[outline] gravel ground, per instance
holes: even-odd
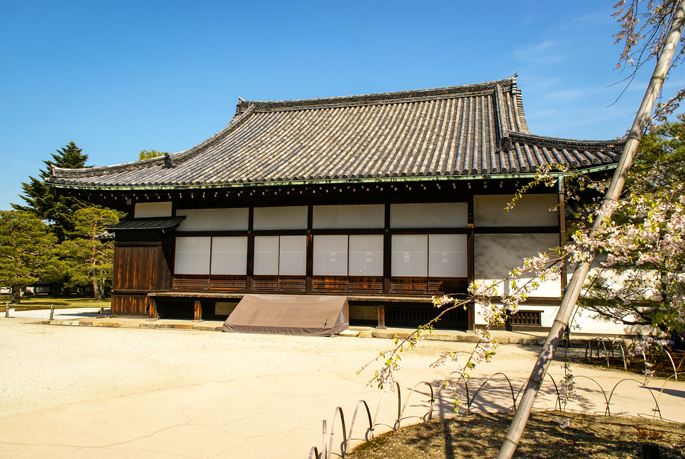
[[[319,372],[336,372],[364,386],[372,371],[357,377],[356,371],[360,366],[377,356],[379,352],[392,346],[392,340],[339,337],[330,338],[272,335],[236,334],[190,330],[171,330],[42,325],[25,319],[0,319],[0,418],[65,404],[211,382],[223,382],[267,376]],[[453,369],[448,366],[440,370],[432,370],[427,367],[445,349],[470,351],[473,344],[423,341],[417,350],[403,353],[402,365],[409,370],[396,374],[400,380],[406,373],[427,380],[448,376]],[[502,370],[511,378],[527,378],[540,349],[536,346],[502,345],[492,363],[479,366],[480,375],[491,375]],[[575,371],[589,377],[607,376],[609,370],[578,365]],[[556,379],[561,375],[560,365],[554,363],[549,369]]]
[[[356,369],[392,345],[391,340],[338,337],[333,338],[268,335],[234,334],[188,330],[164,330],[42,325],[15,318],[0,320],[1,351],[0,356],[0,418],[63,404],[210,382],[220,382],[271,375],[319,372],[348,372],[350,379],[358,379],[362,386],[372,374],[357,376]],[[424,341],[418,349],[402,356],[406,368],[426,368],[428,376],[437,373],[427,368],[443,348],[470,350],[473,346],[465,343],[445,343]],[[527,373],[538,349],[534,347],[502,346],[500,354],[510,354],[506,360],[509,372],[521,367]],[[495,371],[498,365],[494,363],[488,370]]]

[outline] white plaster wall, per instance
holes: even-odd
[[[166,202],[135,203],[134,218],[168,217],[172,216],[172,204],[171,200]]]
[[[255,230],[286,229],[307,229],[307,216],[308,208],[305,206],[297,206],[295,207],[258,207],[254,209],[254,220],[253,225]]]
[[[195,231],[248,230],[249,208],[222,208],[220,209],[177,209],[176,216],[186,216],[186,219],[181,222],[178,228],[181,231]]]
[[[633,326],[615,323],[599,318],[587,311],[581,309],[574,315],[574,326],[571,333],[584,334],[593,334],[610,336],[623,335],[630,335],[640,332],[646,335],[652,331],[654,327],[644,326]],[[501,246],[506,247],[506,240],[497,240],[499,235],[476,235],[476,274],[479,275],[478,254],[478,238],[482,238],[480,247],[482,251],[480,256],[488,256],[492,260],[495,244],[505,244]],[[559,306],[531,305],[520,305],[520,310],[535,310],[542,311],[541,322],[542,327],[551,327],[558,311]],[[601,263],[606,258],[604,255],[598,254],[593,263],[591,273],[601,267]],[[508,246],[517,246],[521,238],[513,237],[519,235],[503,235],[505,239],[510,239]],[[484,325],[485,321],[480,311],[476,307],[474,322],[478,325]],[[490,269],[502,276],[503,270],[497,271],[498,266],[485,266],[481,264],[480,269]],[[515,250],[506,250],[510,258],[509,263],[513,262],[517,256],[522,254],[514,254]],[[570,280],[574,269],[571,265],[568,270],[568,279]],[[554,296],[552,295],[541,295],[535,294],[535,296]],[[490,239],[486,244],[486,239]]]
[[[513,199],[514,195],[482,195],[474,196],[474,226],[479,227],[492,227],[515,226],[525,227],[536,226],[557,226],[559,222],[558,217],[558,212],[554,210],[550,211],[558,202],[557,194],[525,194],[521,199],[517,201],[513,209],[507,211],[506,206]]]
[[[649,326],[636,326],[619,324],[599,318],[587,310],[581,310],[576,314],[575,322],[580,328],[575,332],[582,333],[592,333],[621,334],[649,333],[653,331],[653,327]],[[602,264],[607,258],[605,254],[598,253],[594,258],[586,281],[603,268]],[[618,281],[621,277],[625,278],[630,276],[630,272],[624,273],[622,276],[614,275],[609,271],[604,273],[610,278],[614,278]],[[569,282],[575,270],[575,265],[569,265],[567,269],[567,276]]]
[[[330,228],[383,228],[385,220],[385,205],[352,205],[330,206],[313,206],[313,228],[317,229]]]
[[[581,310],[576,313],[574,320],[574,327],[571,331],[577,333],[599,334],[616,335],[635,334],[639,332],[647,335],[655,329],[650,326],[638,326],[619,324],[596,317],[588,311]]]
[[[474,234],[474,277],[477,283],[487,283],[506,278],[511,270],[523,266],[524,259],[536,256],[539,252],[544,252],[559,245],[559,234],[554,233],[550,234]],[[530,296],[557,297],[561,296],[561,284],[559,280],[542,282],[540,288]],[[510,289],[508,284],[499,286],[499,293],[509,293]],[[529,279],[532,275],[524,274],[523,279]]]
[[[638,333],[649,334],[653,329],[652,327],[634,326],[629,326],[614,323],[593,317],[588,311],[580,310],[574,317],[574,326],[570,333],[613,336],[622,335],[632,335]],[[551,327],[559,309],[559,306],[551,306],[537,305],[531,306],[523,304],[518,309],[522,311],[529,310],[542,311],[541,318],[541,327]],[[485,321],[478,307],[476,307],[474,321],[476,325],[485,325]]]
[[[467,203],[422,203],[418,204],[391,204],[390,209],[390,226],[393,228],[463,228],[467,227],[468,221],[468,207]]]

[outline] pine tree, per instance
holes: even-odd
[[[55,258],[54,253],[56,238],[49,230],[48,225],[29,213],[21,211],[0,211],[0,278],[5,286],[11,287],[12,293],[12,303],[19,303],[21,296],[21,289],[36,282],[51,269],[51,264]]]
[[[101,301],[104,295],[104,288],[106,284],[111,282],[113,265],[113,241],[101,241],[100,236],[105,230],[118,222],[118,216],[116,212],[107,208],[95,207],[88,207],[74,212],[75,229],[73,237],[65,241],[60,245],[59,250],[66,264],[69,277],[68,286],[80,286],[88,283],[92,285],[95,301]]]
[[[24,194],[19,196],[25,201],[26,205],[11,204],[14,209],[31,213],[40,219],[49,223],[52,230],[60,242],[65,240],[74,229],[73,213],[80,208],[88,207],[88,204],[76,198],[57,194],[55,190],[46,186],[45,181],[51,177],[52,166],[63,168],[83,168],[88,158],[74,142],[71,142],[61,149],[58,149],[56,154],[52,153],[52,160],[43,161],[47,168],[39,170],[39,178],[29,176],[29,183],[21,183]]]
[[[151,150],[147,150],[143,149],[139,154],[139,160],[143,160],[152,158],[162,156],[167,153],[152,149]]]

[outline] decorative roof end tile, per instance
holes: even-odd
[[[164,163],[162,167],[164,169],[171,168],[175,168],[176,166],[175,161],[168,152],[164,154]]]

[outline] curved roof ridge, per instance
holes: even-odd
[[[75,169],[52,167],[52,178],[71,178],[101,176],[164,165],[165,161],[165,155],[148,159],[98,167],[79,168]],[[174,153],[169,155],[176,166],[185,162],[196,156],[209,147],[224,138],[240,126],[254,112],[254,108],[232,119],[227,126],[214,135],[197,145],[189,149]]]
[[[538,145],[563,146],[610,147],[610,148],[621,149],[625,142],[619,139],[607,140],[589,140],[571,139],[537,135],[515,131],[506,131],[513,142],[526,143],[534,143]]]
[[[52,178],[73,178],[85,176],[97,176],[106,175],[109,173],[121,172],[127,170],[141,169],[155,166],[164,163],[165,156],[159,156],[142,160],[134,161],[105,166],[78,168],[60,168],[52,165]],[[171,154],[172,158],[173,156],[184,152],[183,151]]]
[[[236,114],[242,113],[253,105],[258,112],[267,111],[312,109],[317,108],[366,105],[382,103],[397,103],[453,96],[464,96],[487,92],[492,92],[497,84],[509,90],[516,89],[516,74],[508,78],[473,84],[442,87],[436,88],[365,94],[289,100],[265,101],[247,100],[240,98],[237,105]]]

